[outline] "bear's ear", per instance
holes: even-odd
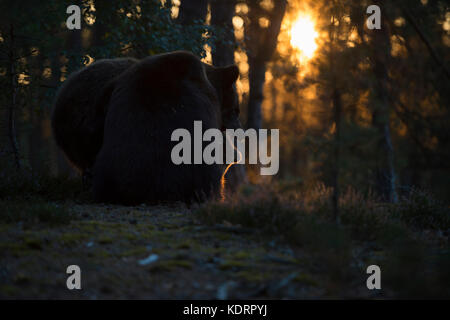
[[[223,84],[226,86],[230,86],[234,84],[237,80],[239,76],[239,70],[237,66],[235,65],[231,65],[229,66],[220,68],[222,69],[222,76]]]

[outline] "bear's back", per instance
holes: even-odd
[[[109,59],[99,60],[80,70],[71,74],[58,91],[55,101],[52,116],[52,127],[54,137],[57,143],[63,150],[71,162],[77,167],[82,170],[86,169],[92,166],[96,155],[100,147],[103,134],[103,121],[98,122],[96,114],[105,110],[95,110],[95,102],[99,92],[102,92],[111,79],[119,75],[138,61],[132,58],[122,58],[120,59]]]

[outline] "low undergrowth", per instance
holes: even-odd
[[[119,229],[106,236],[103,231],[96,240],[86,240],[84,231],[78,236],[72,238],[65,234],[57,242],[56,246],[83,248],[88,245],[99,246],[111,246],[108,255],[99,253],[99,259],[115,259],[118,241],[130,252],[134,252],[135,241],[139,241],[141,259],[150,250],[144,239],[159,236],[153,245],[160,246],[170,231],[174,247],[195,256],[196,252],[191,242],[179,243],[175,238],[191,238],[193,232],[214,235],[214,252],[223,252],[225,258],[229,252],[243,249],[235,243],[229,244],[237,234],[242,241],[253,242],[255,238],[264,240],[253,245],[272,248],[290,247],[294,260],[282,261],[300,273],[290,273],[286,280],[309,277],[319,281],[323,296],[359,296],[353,289],[361,286],[367,296],[365,284],[367,278],[366,267],[372,264],[380,266],[382,273],[382,294],[372,293],[376,297],[437,298],[450,297],[450,249],[449,243],[450,221],[450,209],[425,191],[414,189],[401,197],[398,203],[384,203],[371,194],[362,194],[350,188],[341,194],[339,205],[339,223],[335,222],[331,201],[332,190],[321,184],[309,188],[298,184],[246,185],[225,201],[212,201],[191,209],[179,214],[184,219],[193,219],[196,223],[178,225],[167,215],[164,226],[159,225],[156,231],[146,227],[142,233],[135,235],[145,218],[139,214],[158,219],[158,207],[141,207],[101,206],[93,204],[89,192],[83,190],[80,179],[25,175],[17,176],[10,174],[0,181],[0,225],[13,236],[29,229],[47,234],[58,234],[67,228],[77,235],[80,221],[87,220],[97,224],[99,219],[110,219]],[[216,263],[221,272],[247,272],[246,277],[254,280],[265,279],[265,275],[274,276],[267,270],[260,274],[245,270],[249,266],[257,271],[261,271],[258,259],[249,258],[254,251],[249,251],[245,263],[238,254],[229,261],[213,256],[203,260],[190,260],[192,271],[202,273],[205,260],[211,265]],[[127,228],[127,232],[116,234],[121,227]],[[67,254],[66,249],[61,250],[62,257]],[[5,240],[5,247],[10,244]],[[28,243],[25,248],[30,251]]]
[[[413,297],[431,297],[450,296],[450,286],[441,281],[450,277],[450,254],[448,236],[450,229],[450,209],[424,191],[413,189],[395,204],[381,202],[371,194],[363,195],[352,189],[348,189],[341,197],[339,204],[340,223],[334,222],[331,201],[331,189],[321,185],[305,190],[285,190],[281,193],[277,185],[270,186],[246,186],[236,195],[224,202],[211,202],[200,207],[196,212],[199,219],[209,225],[226,224],[255,229],[265,237],[280,237],[292,246],[306,250],[330,277],[331,280],[341,283],[356,280],[351,275],[362,274],[354,271],[372,263],[382,266],[386,286],[398,296]]]

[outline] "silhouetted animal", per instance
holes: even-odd
[[[204,66],[199,59],[190,53],[181,51],[148,57],[133,65],[113,80],[104,91],[98,103],[108,105],[104,128],[103,144],[97,157],[93,171],[93,187],[94,197],[97,201],[126,204],[155,203],[170,201],[201,201],[219,194],[223,166],[219,164],[173,164],[171,157],[172,148],[179,142],[171,141],[172,132],[179,128],[187,129],[194,137],[194,121],[202,121],[203,130],[222,127],[220,103],[215,89],[207,78]]]
[[[58,145],[64,152],[71,163],[81,171],[84,178],[94,163],[103,141],[103,127],[107,109],[107,105],[98,102],[99,93],[103,91],[107,83],[139,61],[132,58],[119,58],[117,59],[105,59],[97,61],[86,67],[70,75],[57,94],[52,115],[52,122],[53,134]],[[204,65],[208,78],[216,90],[221,105],[222,117],[221,128],[240,128],[239,115],[239,106],[235,87],[235,83],[239,75],[239,69],[233,65],[225,67],[215,67],[204,63]],[[243,165],[232,167],[227,174],[228,186],[235,186],[244,180],[246,172],[242,173]]]

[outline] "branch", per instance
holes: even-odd
[[[405,8],[402,7],[401,9],[406,18],[406,19],[413,27],[418,34],[423,43],[425,44],[430,54],[435,61],[442,69],[447,78],[450,80],[450,73],[440,58],[437,53],[432,46],[430,42],[426,36],[419,27],[411,13]]]

